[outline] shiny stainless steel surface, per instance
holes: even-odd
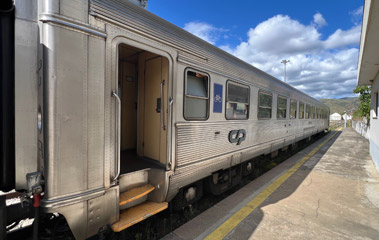
[[[37,127],[38,105],[38,82],[40,74],[38,67],[40,59],[39,48],[39,35],[37,17],[37,0],[19,0],[15,2],[16,13],[15,26],[15,139],[16,189],[27,189],[27,184],[26,173],[35,172],[39,170],[37,158],[38,154],[38,131]]]
[[[171,171],[166,171],[162,169],[150,169],[148,179],[149,183],[153,185],[155,188],[155,190],[149,194],[148,199],[151,201],[158,202],[162,202],[166,200],[166,197],[168,193],[169,186],[170,180],[169,182],[170,176],[174,173]]]
[[[44,59],[44,131],[45,155],[46,201],[70,194],[74,195],[79,192],[101,187],[105,187],[104,154],[104,77],[105,51],[104,40],[84,32],[69,28],[64,24],[58,26],[48,20],[42,24],[43,31]],[[42,20],[47,14],[41,14]]]
[[[142,170],[141,170],[125,174],[122,174],[119,178],[120,193],[122,193],[128,190],[145,185],[148,183],[149,169],[144,169]]]
[[[99,229],[107,224],[112,223],[117,221],[119,217],[119,211],[118,207],[119,199],[119,190],[117,186],[107,190],[101,195],[72,204],[64,206],[60,206],[56,208],[47,208],[48,212],[58,212],[64,215],[76,239],[85,239],[97,233]]]
[[[15,7],[17,10],[15,13],[17,18],[25,20],[27,20],[35,22],[37,21],[38,9],[38,0],[16,0],[15,3]]]
[[[101,37],[106,38],[106,33],[102,31],[102,30],[87,24],[81,23],[83,22],[74,21],[73,19],[58,15],[54,14],[44,14],[40,16],[40,21],[44,22],[45,23],[52,23],[57,24],[77,30],[85,32],[89,34]]]
[[[97,198],[94,198],[88,201],[88,209],[87,224],[88,224],[86,236],[87,237],[93,236],[99,232],[99,229],[111,223],[118,221],[119,217],[119,208],[117,207],[119,204],[119,190],[118,185],[107,190],[105,194]]]
[[[73,19],[86,23],[88,22],[88,6],[89,8],[88,0],[71,0],[67,1],[63,0],[59,0],[59,11],[60,15],[66,16]]]
[[[85,201],[89,199],[103,195],[105,193],[105,189],[103,188],[99,188],[97,189],[93,189],[86,191],[81,191],[75,194],[70,194],[64,195],[59,197],[41,201],[41,206],[47,208],[55,208],[62,207],[68,205],[75,204],[79,202]]]
[[[112,181],[116,181],[120,174],[120,168],[121,142],[121,104],[121,100],[117,93],[113,90],[112,93],[112,97],[116,97],[115,98],[117,101],[118,110],[117,115],[117,127],[116,131],[117,139],[116,147],[117,145],[116,151],[117,161],[116,165],[117,167],[116,174],[113,178]]]
[[[97,231],[96,226],[110,224],[118,219],[118,189],[109,195],[107,190],[110,186],[110,161],[105,155],[107,147],[104,140],[105,130],[105,87],[105,34],[95,26],[88,26],[88,12],[83,13],[81,9],[85,9],[86,1],[47,1],[43,1],[43,10],[50,9],[40,14],[41,26],[41,40],[43,48],[43,125],[45,195],[41,203],[45,210],[51,212],[60,212],[65,216],[78,239],[82,239]],[[92,218],[86,218],[92,213],[87,211],[87,203],[101,201],[104,211]],[[76,9],[69,14],[69,8],[75,8],[75,3],[79,4]],[[81,12],[77,18],[71,14],[77,11]]]

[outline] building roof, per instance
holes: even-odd
[[[379,41],[379,1],[375,0],[365,0],[364,12],[363,17],[361,36],[360,49],[358,67],[358,85],[372,85],[372,83],[379,70],[379,49],[378,45]]]

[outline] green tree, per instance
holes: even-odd
[[[357,115],[361,117],[366,117],[368,123],[368,125],[370,120],[370,116],[371,96],[371,87],[369,86],[358,86],[352,91],[356,94],[360,94],[359,98],[360,102],[359,110],[357,111]]]

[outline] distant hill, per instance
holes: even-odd
[[[360,102],[358,98],[359,97],[345,97],[347,98],[335,99],[320,99],[318,100],[324,103],[330,107],[330,113],[332,114],[335,112],[340,113],[340,114],[347,110],[352,110],[352,112],[357,111],[359,107]]]

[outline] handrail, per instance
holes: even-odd
[[[174,101],[173,97],[169,97],[169,104],[168,111],[168,115],[167,119],[168,118],[172,119],[172,109]],[[169,163],[168,162],[169,166],[170,170],[172,167],[172,158],[171,154],[170,154],[167,159],[168,159]],[[170,146],[169,148],[171,151],[171,145],[168,146]]]
[[[116,129],[117,135],[117,169],[116,173],[117,173],[113,180],[114,182],[119,177],[120,173],[120,159],[121,141],[121,132],[120,134],[121,128],[121,100],[117,93],[116,94],[115,90],[112,90],[112,97],[115,97],[117,101],[118,105],[118,109],[117,130]]]

